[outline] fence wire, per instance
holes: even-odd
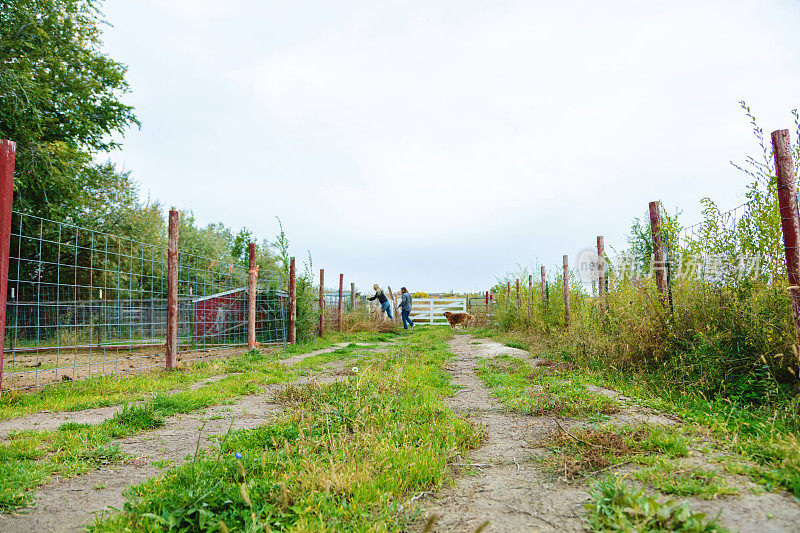
[[[98,375],[115,374],[165,367],[165,344],[167,301],[167,247],[13,211],[12,219],[3,379],[3,390],[26,389]],[[181,249],[179,253],[178,342],[178,362],[185,362],[225,356],[242,350],[247,342],[247,264],[227,262],[200,256]],[[262,345],[285,344],[288,297],[278,272],[260,271],[257,284],[256,339]]]

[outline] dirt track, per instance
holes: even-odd
[[[96,513],[112,508],[121,508],[124,502],[123,489],[159,474],[161,470],[152,463],[171,461],[170,466],[178,465],[193,456],[197,447],[206,448],[212,443],[210,437],[226,433],[230,429],[244,429],[257,427],[282,410],[282,406],[272,402],[276,386],[265,388],[263,394],[243,397],[233,405],[214,406],[203,411],[169,417],[163,427],[119,440],[121,451],[133,458],[130,462],[97,469],[86,474],[63,480],[55,478],[38,490],[36,506],[10,515],[0,515],[0,531],[5,533],[41,531],[83,531],[83,525],[91,521]],[[38,413],[25,417],[0,422],[0,431],[5,436],[10,430],[37,424],[36,429],[55,429],[67,421],[96,424],[112,416],[121,406],[64,413]],[[344,360],[325,364],[323,372],[302,379],[297,382],[330,382],[345,378]],[[313,356],[333,351],[344,344],[300,355],[280,361],[284,364],[291,365]],[[214,382],[212,377],[195,386]]]
[[[502,354],[529,357],[528,353],[486,339],[476,339],[468,335],[458,335],[449,342],[456,359],[448,367],[453,383],[465,387],[447,402],[456,411],[485,427],[488,439],[472,456],[463,459],[463,463],[473,465],[474,474],[458,477],[453,486],[421,502],[429,515],[438,515],[434,532],[456,532],[473,531],[488,521],[485,532],[555,531],[585,531],[584,505],[589,499],[587,483],[567,483],[544,471],[535,458],[546,452],[536,441],[556,428],[554,418],[518,415],[505,412],[484,386],[475,372],[479,358],[490,358]],[[765,493],[747,479],[740,476],[728,476],[728,482],[740,489],[740,495],[713,500],[686,499],[695,511],[714,517],[719,516],[720,523],[732,531],[770,533],[800,531],[800,503],[787,493]],[[623,399],[623,409],[611,418],[614,423],[676,424],[676,417],[644,408],[608,389],[595,388],[593,391]],[[699,464],[708,468],[721,468],[700,452],[693,450],[681,464]],[[560,423],[565,429],[577,423],[561,419]]]

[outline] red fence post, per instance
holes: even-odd
[[[563,255],[563,279],[564,301],[565,310],[564,313],[564,320],[565,328],[569,327],[570,318],[569,301],[569,276],[568,255]]]
[[[489,308],[489,291],[485,291],[485,301],[486,311],[488,314]]]
[[[546,284],[546,275],[545,266],[542,265],[540,271],[541,269],[541,286],[542,304],[543,308],[547,305]]]
[[[177,315],[178,293],[178,259],[179,237],[179,213],[175,210],[169,210],[167,266],[167,302],[166,347],[165,351],[166,369],[171,370],[175,365],[177,353]]]
[[[324,273],[324,269],[320,269],[319,301],[319,327],[318,332],[320,337],[324,336],[324,318],[325,314]]]
[[[771,135],[777,179],[779,204],[784,245],[785,258],[791,298],[795,331],[798,344],[800,344],[800,248],[800,221],[798,217],[798,202],[796,189],[789,130],[785,129],[774,131]]]
[[[338,331],[341,332],[343,328],[343,273],[341,273],[339,279],[338,307]]]
[[[247,315],[247,327],[248,349],[253,349],[256,344],[256,305],[257,285],[258,269],[256,253],[256,243],[248,243],[248,254],[249,258],[248,271]]]
[[[527,297],[528,303],[527,305],[528,309],[528,318],[530,318],[532,313],[532,303],[533,299],[532,294],[532,281],[533,277],[532,274],[529,274],[528,285],[528,299]]]
[[[296,324],[297,310],[296,279],[296,266],[295,257],[290,257],[289,282],[289,306],[290,304],[289,320],[288,343],[291,344],[296,344]]]
[[[604,298],[605,282],[605,266],[604,243],[604,236],[597,236],[598,273],[598,295],[601,300]]]
[[[660,299],[664,304],[666,295],[665,263],[664,256],[664,245],[661,227],[660,204],[657,200],[649,203],[649,210],[651,227],[653,251],[653,267],[656,279],[656,284],[659,294]]]
[[[15,142],[7,140],[0,140],[0,396],[2,392],[2,386],[5,332],[6,310],[6,305],[10,250],[10,239],[12,216],[14,175],[15,169],[15,158],[16,146]]]

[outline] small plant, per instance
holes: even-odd
[[[688,533],[720,533],[728,531],[713,521],[707,521],[704,513],[693,513],[687,504],[678,505],[672,501],[660,502],[653,496],[645,494],[644,490],[633,490],[617,476],[610,476],[596,483],[590,494],[593,501],[586,505],[588,512],[587,518],[590,529],[597,532],[666,532],[670,531]]]

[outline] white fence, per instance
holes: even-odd
[[[465,298],[414,298],[412,304],[412,311],[410,315],[411,319],[416,323],[423,324],[432,324],[447,325],[448,323],[443,313],[447,311],[454,312],[466,312],[467,307]]]
[[[444,315],[445,311],[456,312],[467,312],[467,303],[465,298],[433,297],[435,298],[413,298],[412,305],[412,311],[410,315],[415,324],[423,324],[446,325],[448,324],[447,320]],[[376,301],[369,301],[365,299],[363,301],[367,309],[371,313],[380,313],[380,305]],[[393,303],[392,308],[393,315],[397,313],[396,321],[400,322],[399,310]],[[396,297],[396,303],[399,304],[399,293]]]

